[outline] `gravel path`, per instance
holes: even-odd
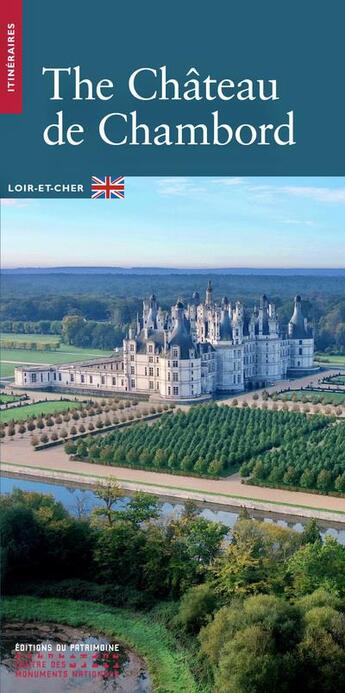
[[[297,508],[303,507],[334,512],[345,512],[345,499],[337,497],[320,495],[308,493],[246,485],[242,483],[238,474],[234,475],[223,480],[213,480],[148,471],[102,465],[70,460],[60,445],[46,450],[36,451],[29,446],[27,440],[19,438],[11,441],[7,440],[2,447],[2,464],[8,463],[28,466],[27,473],[30,474],[30,467],[34,470],[43,469],[54,479],[54,472],[70,472],[85,478],[88,475],[106,478],[112,476],[116,477],[119,481],[136,482],[149,486],[154,485],[156,494],[160,488],[162,494],[174,495],[173,488],[186,491],[215,495],[222,494],[226,494],[221,501],[231,505],[232,496],[240,498],[245,506],[246,500],[293,506]],[[283,513],[283,508],[276,510]]]

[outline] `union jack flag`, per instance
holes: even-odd
[[[92,175],[91,191],[91,195],[92,199],[99,198],[103,198],[108,199],[117,198],[124,199],[124,178],[123,176],[113,179],[109,176],[107,176],[103,179],[100,179]]]

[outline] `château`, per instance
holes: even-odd
[[[287,377],[297,377],[313,371],[314,345],[313,332],[302,312],[301,296],[295,296],[293,313],[285,331],[281,328],[275,306],[263,294],[258,305],[249,313],[239,301],[231,303],[225,295],[219,303],[214,300],[212,285],[208,282],[204,302],[197,291],[187,306],[180,300],[168,311],[162,310],[155,295],[144,301],[142,316],[137,318],[136,328],[131,328],[123,342],[123,348],[114,352],[110,357],[53,366],[24,366],[15,368],[15,386],[22,388],[50,388],[54,390],[95,393],[100,392],[129,393],[152,396],[166,400],[198,401],[212,397],[215,393],[234,393],[269,385]]]

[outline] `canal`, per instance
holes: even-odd
[[[1,493],[10,494],[15,487],[27,491],[33,491],[46,494],[51,494],[56,500],[61,502],[72,515],[77,516],[89,514],[93,508],[102,506],[103,502],[97,498],[91,488],[71,484],[65,485],[58,483],[39,481],[16,476],[4,475],[1,479]],[[207,519],[221,522],[231,529],[234,525],[239,515],[239,508],[233,508],[214,504],[200,503],[200,514]],[[299,517],[278,515],[280,513],[271,513],[254,510],[249,510],[250,514],[253,518],[267,522],[274,522],[281,526],[291,528],[301,532],[308,520]],[[177,499],[160,497],[159,503],[161,516],[166,519],[179,516],[183,511],[183,503]],[[345,545],[345,524],[317,520],[323,537],[332,536],[338,540],[341,544]],[[117,507],[125,507],[129,500],[129,495],[118,502]]]

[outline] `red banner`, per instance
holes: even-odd
[[[0,0],[0,114],[17,114],[22,112],[22,0]]]

